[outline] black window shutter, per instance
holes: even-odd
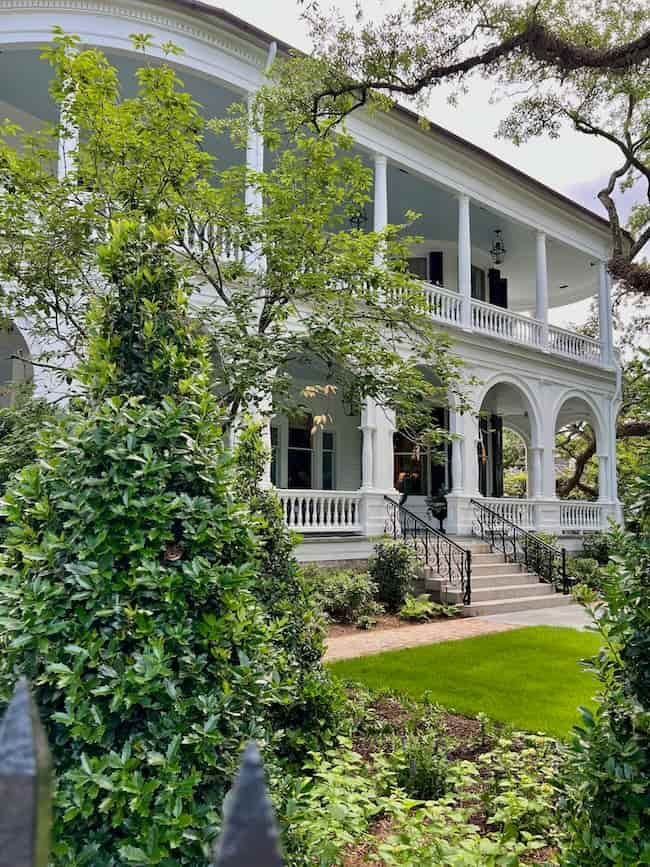
[[[489,303],[506,309],[508,305],[507,292],[508,283],[506,278],[502,278],[499,269],[489,269],[488,274]]]
[[[429,253],[429,282],[435,285],[442,286],[444,285],[443,263],[443,253],[440,251],[434,251]]]

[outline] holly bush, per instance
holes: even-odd
[[[242,746],[251,736],[266,746],[269,758],[285,747],[277,718],[298,699],[294,643],[286,638],[284,618],[265,608],[256,593],[263,554],[260,522],[237,496],[234,464],[224,445],[220,413],[211,389],[208,347],[188,313],[188,291],[177,263],[164,248],[165,227],[125,220],[115,224],[98,262],[107,286],[89,318],[88,362],[76,374],[87,389],[88,399],[43,433],[35,463],[23,469],[9,485],[2,508],[9,525],[0,571],[0,689],[6,701],[19,672],[31,680],[56,761],[56,781],[53,867],[122,867],[127,864],[190,867],[204,865]]]

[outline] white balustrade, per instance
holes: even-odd
[[[220,258],[226,261],[240,261],[243,257],[243,252],[224,228],[216,226],[211,221],[201,225],[195,226],[188,225],[183,233],[182,244],[196,254],[204,253],[210,245]]]
[[[431,284],[423,284],[423,302],[425,310],[434,320],[461,326],[462,299],[459,294]]]
[[[475,331],[487,334],[506,340],[527,345],[533,347],[542,347],[542,323],[535,319],[518,314],[503,308],[472,299],[472,327]]]
[[[535,502],[526,499],[504,498],[481,498],[480,502],[507,520],[524,529],[535,529]]]
[[[554,353],[593,364],[601,364],[601,354],[599,341],[576,333],[553,326],[549,328],[549,350]]]
[[[327,532],[337,531],[358,532],[362,531],[361,518],[362,493],[358,491],[283,490],[276,491],[281,502],[285,521],[288,527],[302,533]]]
[[[560,505],[560,529],[565,532],[578,531],[595,531],[603,529],[605,525],[606,510],[603,505],[595,502],[563,501]]]

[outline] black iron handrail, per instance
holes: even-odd
[[[471,552],[465,549],[399,503],[390,497],[385,495],[387,510],[386,532],[395,539],[402,539],[414,549],[419,560],[432,568],[450,583],[460,588],[464,605],[471,604]]]
[[[471,499],[474,510],[475,519],[473,525],[474,534],[490,544],[493,548],[501,551],[507,560],[524,565],[527,570],[537,574],[541,582],[552,584],[557,592],[569,593],[571,582],[567,574],[566,562],[567,560],[566,549],[551,545],[531,532],[520,527],[494,509],[477,500]]]

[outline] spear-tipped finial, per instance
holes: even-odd
[[[0,867],[48,867],[51,818],[52,774],[51,757],[44,731],[26,680],[21,678],[16,685],[12,699],[0,723]]]
[[[245,748],[236,780],[224,806],[224,828],[220,839],[216,845],[214,867],[283,867],[278,841],[279,834],[266,784],[262,760],[256,744],[251,741]]]

